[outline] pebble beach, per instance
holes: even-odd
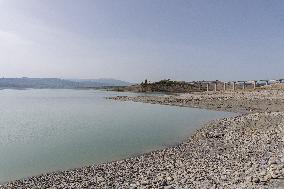
[[[238,92],[219,92],[153,96],[123,96],[111,97],[111,100],[129,101],[147,103],[189,107],[235,112],[239,113],[238,116],[211,121],[179,144],[163,149],[121,160],[83,167],[75,169],[48,173],[6,183],[0,184],[0,189],[13,188],[96,188],[130,188],[176,189],[211,188],[284,188],[284,94],[283,90],[260,90],[262,91]]]

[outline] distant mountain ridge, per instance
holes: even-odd
[[[96,88],[112,86],[128,86],[131,84],[130,83],[118,80],[112,79],[72,79],[74,80],[55,78],[33,78],[23,77],[21,78],[0,78],[0,88],[31,88],[44,89],[42,88],[65,89],[86,88]]]
[[[92,84],[96,83],[101,86],[128,86],[132,85],[132,83],[124,81],[111,78],[101,78],[97,79],[68,79],[71,81],[80,82],[78,83],[83,83],[88,84],[86,83]]]

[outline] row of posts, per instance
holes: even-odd
[[[223,90],[226,91],[227,89],[227,83],[232,83],[233,85],[232,89],[235,90],[236,90],[236,84],[239,83],[243,83],[242,88],[244,90],[246,86],[246,83],[248,83],[248,81],[235,81],[231,82],[223,82]],[[256,89],[256,86],[258,81],[255,80],[253,81],[249,82],[251,83],[252,82],[253,86],[253,89]],[[215,82],[210,82],[213,83],[214,83],[214,91],[217,91],[217,81],[213,81]],[[265,84],[268,85],[269,85],[269,81],[271,80],[259,80],[259,81],[267,83]],[[206,85],[207,91],[209,91],[209,85],[211,84],[207,82]],[[283,80],[284,82],[284,79],[278,79],[280,80],[276,80],[280,83],[282,83]]]

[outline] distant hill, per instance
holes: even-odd
[[[25,77],[21,78],[0,78],[0,88],[76,88],[80,87],[80,84],[79,83],[61,79],[55,78],[30,78]]]
[[[71,80],[55,78],[31,78],[23,77],[21,78],[0,78],[0,88],[35,88],[39,89],[48,88],[59,89],[64,88],[68,89],[81,88],[98,88],[108,86],[128,86],[131,84],[130,83],[118,80],[112,79],[95,79],[87,80],[81,79]]]
[[[109,78],[101,78],[97,79],[73,79],[69,80],[72,81],[82,83],[86,85],[96,85],[97,87],[110,86],[128,86],[132,85],[132,83],[120,80]]]

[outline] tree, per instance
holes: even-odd
[[[145,84],[149,83],[148,82],[146,78],[145,80]]]

